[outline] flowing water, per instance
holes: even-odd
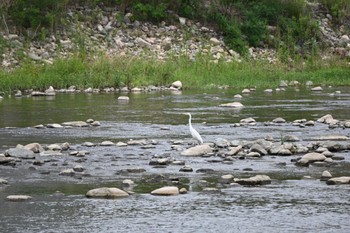
[[[19,144],[38,142],[44,145],[67,142],[76,150],[87,150],[91,153],[83,159],[60,156],[48,159],[42,166],[34,166],[26,160],[18,162],[15,167],[0,165],[0,177],[8,181],[9,185],[0,185],[0,232],[345,232],[350,232],[349,214],[350,206],[350,185],[330,186],[319,180],[321,172],[328,169],[333,175],[350,176],[350,153],[345,150],[340,153],[345,159],[330,167],[297,167],[291,161],[291,157],[267,156],[257,159],[236,160],[225,162],[215,157],[185,157],[171,147],[176,140],[190,141],[187,116],[180,113],[192,112],[192,124],[201,134],[205,142],[215,142],[219,137],[232,141],[261,139],[270,136],[276,139],[288,134],[296,135],[305,143],[321,135],[340,134],[350,137],[350,129],[330,129],[324,124],[317,124],[313,127],[300,128],[288,123],[279,125],[265,124],[280,116],[290,122],[299,119],[315,120],[329,113],[339,120],[349,120],[350,88],[346,87],[326,88],[321,92],[313,92],[306,88],[289,88],[285,91],[267,94],[260,90],[255,91],[239,100],[245,107],[241,110],[219,107],[220,104],[236,101],[233,97],[240,90],[228,89],[212,90],[205,93],[188,91],[172,92],[129,93],[130,103],[118,103],[117,98],[121,93],[87,94],[59,94],[49,97],[37,97],[5,98],[0,101],[0,153]],[[84,196],[89,189],[104,186],[124,188],[121,182],[125,179],[133,179],[137,185],[132,190],[135,194],[123,199],[89,199]],[[258,174],[266,174],[272,178],[272,184],[252,187],[221,184],[219,180],[222,174],[232,174],[238,177],[248,177]],[[102,126],[81,128],[35,129],[34,125],[89,119],[99,120]],[[195,170],[189,173],[179,172],[180,166],[154,167],[149,165],[149,160],[156,155],[172,157],[184,161]],[[84,147],[83,142],[101,143],[106,140],[114,142],[125,141],[143,139],[157,141],[150,147],[135,146],[119,147]],[[170,183],[175,180],[176,184],[189,190],[187,194],[167,197],[153,196],[149,194],[153,189]],[[70,177],[57,175],[60,171],[81,163],[87,170],[88,176]],[[8,202],[5,197],[12,194],[28,194],[34,198],[24,202]],[[247,117],[253,117],[258,123],[254,126],[232,127],[232,125]],[[130,167],[145,168],[144,173],[124,173]],[[214,173],[200,173],[194,171],[206,168],[212,169]],[[214,192],[205,191],[204,187],[216,187],[219,191]],[[302,178],[311,175],[311,180]],[[332,95],[336,90],[342,93]]]

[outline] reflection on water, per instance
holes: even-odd
[[[328,112],[338,119],[347,119],[350,102],[349,88],[326,88],[322,93],[313,93],[308,89],[297,90],[290,88],[285,91],[267,94],[260,90],[244,96],[241,100],[236,100],[232,97],[241,91],[232,89],[222,90],[213,90],[205,93],[189,91],[184,91],[180,94],[173,94],[169,92],[129,93],[130,100],[128,104],[117,102],[117,96],[126,94],[58,94],[53,97],[28,97],[4,99],[0,103],[0,127],[27,127],[39,124],[60,123],[65,121],[93,119],[101,121],[147,123],[173,125],[183,124],[185,116],[180,117],[179,113],[192,112],[195,122],[205,122],[209,124],[230,123],[238,122],[241,118],[253,117],[258,121],[270,121],[277,117],[283,117],[287,120],[293,120],[303,118],[313,120]],[[246,107],[239,111],[234,109],[218,107],[221,103],[239,101]],[[341,90],[341,94],[329,96],[337,90]]]

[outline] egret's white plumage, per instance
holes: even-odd
[[[197,140],[200,144],[203,144],[203,142],[202,138],[198,132],[193,128],[191,122],[191,118],[192,118],[190,113],[184,113],[189,116],[189,126],[190,132],[193,138]]]

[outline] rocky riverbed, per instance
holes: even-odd
[[[188,56],[194,60],[199,56],[207,56],[215,63],[220,61],[233,62],[240,62],[243,58],[233,50],[228,49],[223,40],[222,35],[209,26],[185,18],[174,16],[175,21],[171,23],[163,23],[157,26],[151,23],[135,21],[130,13],[124,16],[115,8],[98,8],[93,9],[82,7],[67,9],[67,15],[64,20],[65,28],[54,34],[46,33],[43,38],[28,42],[24,36],[15,33],[15,29],[10,28],[10,35],[4,32],[0,34],[3,39],[4,47],[1,58],[1,66],[5,69],[12,69],[21,65],[23,61],[28,59],[37,63],[52,64],[56,59],[71,57],[75,51],[89,52],[93,55],[103,54],[107,56],[142,56],[146,58],[163,60],[173,56]],[[336,28],[331,24],[332,16],[324,12],[321,5],[317,3],[308,3],[313,10],[314,16],[319,22],[322,40],[329,48],[322,59],[326,59],[335,54],[344,57],[350,57],[350,41],[346,24]],[[264,45],[263,46],[249,49],[249,58],[267,60],[274,64],[277,60],[276,50]],[[277,36],[275,27],[268,27],[271,41],[274,41]],[[38,32],[34,31],[26,32],[34,38]]]
[[[22,101],[36,100],[30,104],[36,109],[45,107],[41,101],[53,101],[58,105],[75,106],[79,111],[73,111],[65,117],[39,110],[41,123],[28,119],[26,126],[4,127],[0,129],[2,147],[0,158],[0,175],[1,219],[10,231],[22,231],[26,227],[29,233],[54,227],[64,232],[80,229],[108,231],[105,224],[134,230],[143,228],[148,233],[155,229],[152,223],[160,221],[160,228],[166,230],[183,223],[188,227],[185,232],[195,231],[193,225],[201,230],[203,218],[208,222],[207,229],[227,232],[220,223],[226,215],[230,221],[229,225],[237,230],[239,219],[261,218],[262,214],[275,221],[274,227],[261,220],[261,228],[274,232],[278,229],[295,229],[288,222],[291,212],[302,232],[311,231],[307,218],[316,222],[320,232],[326,232],[335,227],[342,233],[350,229],[348,224],[336,224],[348,210],[349,176],[350,161],[349,122],[341,111],[348,98],[346,90],[339,91],[336,97],[317,91],[318,106],[303,106],[314,92],[309,89],[308,94],[292,91],[295,100],[299,105],[284,103],[283,109],[311,111],[313,115],[302,113],[295,114],[306,118],[294,118],[284,112],[271,110],[280,108],[281,101],[288,93],[289,89],[284,92],[253,91],[242,95],[240,101],[244,107],[220,106],[231,101],[234,91],[228,95],[208,93],[204,94],[129,93],[130,98],[126,103],[117,99],[125,94],[59,94],[52,96],[33,96],[2,100],[5,107],[8,100],[14,107]],[[205,144],[200,145],[191,138],[187,124],[189,119],[181,114],[174,114],[176,108],[182,112],[193,112],[192,124],[202,135]],[[255,103],[261,96],[266,100],[266,96],[277,98],[270,111],[257,113],[251,112],[259,106],[266,108],[272,104]],[[77,112],[87,117],[92,104],[97,111],[96,119],[76,120]],[[241,223],[248,232],[257,232],[256,225]],[[320,107],[329,102],[335,109],[329,108],[330,115]],[[58,220],[68,218],[66,225],[58,227]],[[141,108],[148,103],[154,114]],[[129,226],[125,221],[131,217],[136,221]],[[98,114],[102,111],[99,106],[114,111]],[[190,98],[199,109],[187,104]],[[110,222],[112,218],[124,219],[117,223]],[[167,102],[167,107],[157,108],[163,101]],[[197,119],[207,119],[207,123],[199,124]],[[324,92],[334,93],[334,89],[325,88]],[[163,223],[164,216],[173,220]],[[31,223],[33,218],[38,218],[35,226]],[[6,108],[8,114],[12,114],[12,108]],[[103,226],[96,223],[97,219],[103,222]],[[335,223],[329,227],[329,218]],[[186,218],[193,219],[192,226]],[[300,93],[300,99],[295,97],[296,93]],[[140,119],[135,115],[144,113]],[[202,116],[203,112],[214,114]],[[131,114],[125,115],[126,108]],[[79,103],[79,95],[84,99]],[[94,98],[102,98],[100,103]],[[342,116],[339,120],[333,115]],[[213,99],[207,107],[208,100]],[[11,122],[4,118],[4,122]]]

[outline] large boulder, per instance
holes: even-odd
[[[181,155],[186,156],[199,156],[207,154],[212,152],[212,148],[210,146],[206,144],[202,144],[202,145],[195,146],[188,149],[182,152]]]
[[[44,151],[44,148],[38,143],[31,143],[26,145],[22,148],[27,149],[33,151],[35,153],[39,153]]]
[[[174,186],[165,186],[167,187],[163,187],[152,191],[151,194],[154,195],[161,195],[165,196],[174,195],[178,195],[179,193],[179,188]]]
[[[35,157],[34,152],[28,149],[22,148],[11,148],[7,150],[5,154],[8,156],[16,158],[27,159],[34,159]]]
[[[326,183],[329,185],[344,184],[350,184],[350,176],[342,176],[344,177],[340,177],[330,178],[329,181],[328,179]]]
[[[120,189],[112,187],[113,188],[103,187],[102,188],[98,188],[90,190],[86,193],[86,197],[91,198],[114,198],[127,197],[129,194],[126,192]]]
[[[309,163],[317,162],[321,162],[325,160],[326,160],[326,156],[322,154],[315,152],[310,152],[312,153],[308,153],[303,156],[302,157],[300,160],[298,160],[296,164],[302,166],[308,166]]]

